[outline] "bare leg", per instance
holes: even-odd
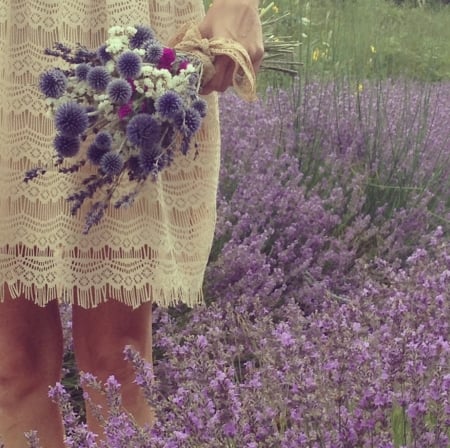
[[[55,300],[45,307],[40,307],[25,299],[20,298],[16,299],[7,298],[0,305],[0,435],[6,448],[23,448],[27,446],[23,433],[30,430],[37,430],[41,443],[44,447],[63,448],[63,426],[58,407],[48,397],[48,388],[60,380],[63,350],[62,332],[58,305]]]
[[[147,303],[134,310],[130,307],[116,301],[112,300],[92,309],[84,309],[76,305],[73,309],[73,329],[75,354],[79,370],[95,375],[100,381],[105,382],[109,376],[114,375],[122,387],[122,398],[125,409],[131,413],[139,425],[152,424],[152,412],[145,400],[140,388],[133,383],[135,376],[131,365],[125,361],[123,351],[126,345],[132,345],[146,360],[151,360],[152,347],[151,342],[151,304]],[[96,419],[87,408],[87,417],[89,429],[97,434],[102,438],[102,431]],[[89,393],[95,404],[100,404],[104,410],[108,408],[102,395],[89,389]]]

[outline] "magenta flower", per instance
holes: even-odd
[[[118,115],[120,120],[123,120],[133,112],[132,105],[132,103],[127,103],[123,105],[118,109]]]
[[[133,79],[132,78],[128,78],[127,81],[129,84],[131,88],[133,94],[134,93],[136,92],[136,87]]]
[[[180,70],[185,70],[188,66],[188,61],[184,60],[180,62],[178,70],[178,73],[182,71]]]
[[[176,54],[174,49],[165,47],[163,50],[163,53],[159,61],[158,66],[159,69],[164,68],[169,70],[171,67],[176,58]]]

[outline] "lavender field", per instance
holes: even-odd
[[[120,387],[112,378],[102,386],[111,404],[110,417],[104,424],[109,448],[140,447],[164,448],[201,447],[283,448],[382,447],[448,448],[450,444],[450,253],[449,249],[450,197],[450,85],[400,81],[367,82],[362,86],[344,82],[303,83],[297,79],[287,90],[269,89],[257,103],[245,104],[229,92],[221,98],[223,147],[216,237],[205,281],[206,306],[191,311],[183,308],[154,310],[154,335],[155,357],[153,366],[146,365],[130,347],[124,353],[135,365],[138,380],[158,418],[152,430],[137,427],[120,407]],[[95,437],[85,429],[76,388],[58,385],[51,391],[65,413],[68,447],[96,447]],[[82,384],[96,383],[88,374],[81,379]],[[30,446],[38,445],[30,435]]]

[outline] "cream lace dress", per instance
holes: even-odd
[[[112,210],[100,225],[93,227],[87,236],[82,235],[83,217],[71,217],[66,197],[73,189],[73,178],[51,170],[41,177],[27,184],[22,181],[26,170],[46,162],[51,156],[54,131],[50,120],[45,117],[44,102],[36,87],[38,75],[59,61],[43,55],[43,49],[57,41],[74,44],[79,42],[94,49],[103,42],[109,26],[150,23],[162,41],[167,41],[186,22],[199,21],[203,13],[203,0],[0,0],[0,283],[0,300],[9,294],[13,297],[23,296],[43,306],[53,299],[89,307],[109,299],[115,299],[135,307],[149,299],[165,306],[180,300],[190,305],[201,302],[203,276],[211,246],[215,223],[215,205],[219,163],[219,130],[215,94],[208,98],[210,112],[198,139],[198,156],[194,159],[194,150],[186,157],[180,155],[157,183],[150,182],[130,209]]]

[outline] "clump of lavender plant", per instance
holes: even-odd
[[[295,448],[316,446],[379,447],[449,447],[450,346],[448,341],[450,316],[450,260],[448,250],[448,210],[441,199],[441,185],[406,195],[398,207],[388,203],[371,212],[367,207],[373,163],[380,167],[394,160],[391,146],[379,146],[377,159],[373,159],[365,145],[370,134],[353,116],[347,99],[337,103],[346,114],[336,114],[338,128],[319,107],[326,98],[308,97],[310,107],[292,109],[285,92],[246,108],[229,95],[222,99],[223,151],[217,235],[207,275],[208,306],[189,311],[154,309],[155,364],[147,364],[128,346],[124,355],[136,368],[136,377],[156,415],[156,421],[143,446],[163,448],[170,446],[204,447],[227,446]],[[118,385],[111,382],[111,415],[103,424],[111,429],[110,446],[128,443],[127,434],[136,435],[139,431],[121,410]],[[426,163],[408,167],[410,160],[397,161],[419,174],[415,180],[431,176],[447,131],[432,124],[441,120],[437,111],[427,130],[433,133],[427,145]],[[410,116],[394,93],[386,93],[395,103],[386,102],[394,116]],[[388,145],[392,135],[383,127],[373,139]],[[303,127],[297,128],[295,113],[300,111]],[[245,120],[262,124],[256,132]],[[442,226],[437,226],[435,215],[440,214]],[[272,113],[283,105],[283,113]],[[415,140],[410,135],[404,144]]]

